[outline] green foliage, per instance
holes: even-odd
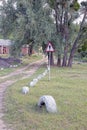
[[[84,44],[81,45],[78,50],[78,54],[79,52],[81,56],[81,58],[86,57],[87,57],[87,39],[86,41],[85,39]]]
[[[2,33],[4,37],[8,37],[8,34],[9,36],[14,28],[16,16],[15,13],[16,15],[16,11],[14,6],[14,2],[12,3],[13,2],[9,0],[7,4],[5,1],[4,6],[2,4],[1,9],[1,33]]]
[[[55,8],[55,0],[47,0],[47,1],[49,4],[51,8]]]
[[[87,51],[87,39],[82,46],[82,50],[85,51]]]
[[[80,39],[79,43],[80,45],[78,49],[78,53],[80,54],[81,58],[86,57],[87,57],[87,23],[85,22],[86,23],[82,26],[82,30],[81,31],[83,35],[82,36]]]
[[[80,9],[80,5],[77,0],[74,0],[72,4],[69,6],[72,8],[76,11],[78,11]]]
[[[47,42],[51,37],[51,32],[52,32],[55,25],[53,23],[52,19],[50,18],[51,8],[43,8],[44,1],[38,0],[29,1],[25,0],[18,0],[20,1],[14,0],[16,1],[7,1],[7,3],[5,6],[3,5],[2,13],[3,11],[6,16],[6,17],[3,18],[2,25],[3,35],[10,38],[15,41],[15,46],[13,50],[17,50],[16,49],[21,47],[24,44],[31,44],[31,40],[32,40],[34,44],[32,45],[37,46],[42,44],[42,42]],[[3,13],[2,16],[4,16]],[[15,3],[15,8],[14,6]],[[9,23],[9,27],[8,25]],[[6,22],[3,22],[4,21]],[[18,53],[18,50],[17,51]]]

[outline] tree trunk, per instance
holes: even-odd
[[[28,55],[31,56],[32,55],[33,47],[32,45],[29,45],[28,50]]]
[[[64,48],[64,54],[63,58],[62,67],[66,67],[67,65],[67,57],[68,47],[67,44]]]
[[[68,62],[68,66],[67,64],[68,67],[72,67],[72,64],[74,56],[77,46],[78,41],[80,38],[82,34],[82,31],[81,33],[83,25],[86,17],[86,13],[87,14],[85,10],[84,16],[80,25],[80,27],[77,38],[76,38],[71,50]]]
[[[72,67],[72,64],[75,52],[77,48],[77,45],[79,38],[80,40],[81,32],[79,32],[77,37],[72,47],[69,58],[68,63],[67,67],[68,65],[68,67]]]
[[[57,65],[57,66],[61,67],[61,56],[62,55],[58,54]]]
[[[72,48],[70,54],[68,62],[68,66],[67,64],[68,67],[72,67],[72,64],[74,56],[75,51],[76,49],[77,41],[77,39],[74,43]]]

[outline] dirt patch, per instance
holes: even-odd
[[[0,56],[0,68],[7,68],[14,64],[20,64],[21,62],[21,60],[16,58],[11,57],[7,58],[1,58]]]

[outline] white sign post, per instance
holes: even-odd
[[[51,53],[52,52],[54,52],[54,49],[51,43],[49,42],[47,46],[46,51],[46,52],[50,53],[48,55],[48,65],[49,77],[49,81],[50,79],[50,72],[51,70],[50,65]]]

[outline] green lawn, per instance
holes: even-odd
[[[8,88],[5,94],[5,108],[4,112],[5,112],[4,120],[9,123],[13,130],[87,130],[87,64],[76,64],[78,65],[73,65],[73,68],[64,68],[52,67],[51,70],[51,78],[50,82],[48,79],[48,75],[47,75],[38,82],[35,87],[30,88],[30,90],[29,94],[25,95],[21,94],[21,90],[23,86],[28,85],[31,80],[36,77],[43,72],[46,68],[47,67],[43,66],[31,77],[27,79],[21,80],[14,84]],[[58,109],[58,113],[54,114],[47,113],[45,108],[41,109],[41,110],[37,108],[37,103],[41,95],[49,95],[53,96],[56,102]]]
[[[0,68],[0,77],[3,76],[4,76],[12,72],[13,71],[15,71],[15,68],[6,68],[2,70]]]

